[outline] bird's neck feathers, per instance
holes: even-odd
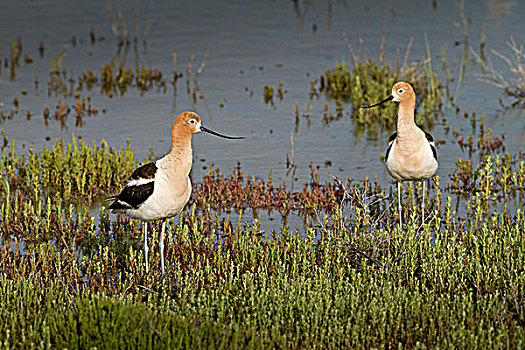
[[[193,157],[192,152],[192,147],[191,143],[192,133],[174,125],[172,128],[171,136],[172,142],[172,149],[166,157],[166,161],[172,163],[172,162],[176,163],[179,170],[184,169],[183,172],[189,174],[192,164]]]
[[[397,121],[397,132],[398,138],[410,137],[410,135],[414,133],[417,127],[414,120],[414,107],[415,109],[414,99],[409,99],[411,100],[400,102]]]
[[[181,151],[185,150],[191,152],[191,145],[192,133],[189,129],[182,126],[176,121],[173,125],[171,131],[172,151]]]

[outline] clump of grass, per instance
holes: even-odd
[[[494,154],[505,151],[505,146],[504,142],[506,137],[505,133],[499,135],[493,135],[493,130],[485,126],[483,113],[478,119],[475,108],[472,108],[472,113],[465,112],[463,116],[466,119],[470,119],[470,129],[467,136],[459,136],[462,134],[455,129],[452,130],[453,136],[457,139],[452,141],[460,146],[462,152],[467,152],[469,159],[476,155],[478,155],[479,160],[482,160],[485,155]],[[459,108],[456,113],[459,114]]]
[[[274,105],[274,95],[281,102],[284,97],[284,93],[285,95],[286,91],[283,87],[283,83],[281,79],[279,82],[279,86],[277,87],[271,85],[265,84],[263,94],[264,98],[264,102],[267,104],[271,104],[272,108]]]
[[[0,124],[8,120],[9,120],[13,119],[18,112],[16,109],[11,109],[7,111],[3,108],[6,106],[2,103],[0,106]]]
[[[68,96],[67,74],[67,70],[62,67],[63,61],[64,56],[67,50],[67,45],[65,45],[57,56],[51,55],[50,60],[50,79],[48,83],[48,93],[49,97],[53,92],[56,95]]]
[[[39,200],[41,191],[52,196],[56,195],[65,200],[79,200],[90,203],[110,191],[118,189],[131,171],[137,164],[133,157],[133,152],[129,145],[118,150],[113,149],[103,140],[99,146],[95,143],[89,145],[73,136],[72,144],[65,144],[63,140],[56,140],[55,144],[49,149],[44,145],[41,154],[36,154],[31,148],[27,155],[18,155],[13,140],[10,148],[4,148],[0,162],[0,172],[4,181],[0,186],[4,190],[7,185],[20,195],[32,195],[33,200]]]
[[[295,101],[295,125],[294,132],[297,133],[299,129],[300,120],[302,119],[306,119],[308,129],[310,128],[311,122],[310,116],[311,114],[311,109],[312,107],[310,103],[307,104],[305,112],[301,114],[299,110],[299,106],[297,101]]]
[[[10,80],[14,82],[16,75],[16,68],[20,67],[19,66],[19,63],[22,52],[23,47],[22,46],[22,41],[21,37],[18,37],[16,42],[12,39],[10,39]],[[8,61],[6,57],[5,62],[5,66],[7,67],[8,65]]]
[[[22,50],[22,41],[20,37],[19,38],[18,36],[16,44],[13,39],[10,39],[10,57],[11,65],[18,66],[19,64],[19,60],[21,56]]]
[[[133,73],[133,69],[130,67],[125,67],[125,63],[122,59],[119,64],[116,60],[109,64],[105,64],[101,67],[100,72],[100,77],[101,93],[107,95],[111,97],[115,94],[122,96],[127,92],[128,87],[130,87],[133,81],[134,76]]]
[[[264,101],[266,104],[270,103],[273,107],[274,102],[273,99],[275,91],[275,87],[265,84],[264,89],[263,96],[264,94]]]
[[[407,48],[403,64],[399,66],[399,60],[396,65],[384,61],[384,55],[382,47],[378,59],[369,58],[363,48],[361,57],[357,56],[347,40],[350,51],[350,61],[336,62],[334,67],[326,70],[315,80],[311,82],[311,96],[318,96],[322,94],[335,101],[339,110],[344,102],[350,102],[352,106],[351,116],[358,126],[367,127],[378,125],[392,129],[395,123],[397,114],[395,104],[385,104],[375,109],[366,110],[358,108],[380,101],[390,95],[392,86],[399,81],[409,81],[413,86],[417,96],[417,107],[418,111],[416,122],[432,128],[434,117],[442,110],[444,97],[446,93],[446,89],[438,79],[437,75],[433,72],[429,53],[421,61],[408,64],[408,60],[412,39]]]
[[[125,61],[121,60],[120,62],[114,61],[108,64],[104,64],[100,69],[100,75],[88,70],[84,72],[78,78],[74,90],[77,98],[85,86],[89,92],[95,86],[100,86],[100,91],[102,95],[106,95],[110,97],[117,96],[124,96],[130,88],[136,88],[141,95],[153,89],[162,90],[165,94],[167,87],[167,82],[160,70],[154,68],[142,66],[138,66],[134,69],[126,66]]]
[[[281,102],[284,97],[284,95],[287,91],[283,88],[283,83],[281,79],[279,82],[279,85],[277,89],[276,97],[277,97]]]

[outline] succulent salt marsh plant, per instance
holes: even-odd
[[[501,191],[524,197],[525,187],[519,181],[522,155],[501,156],[501,170],[510,161],[511,175],[502,170],[500,178],[519,179],[505,191],[497,180],[497,170],[485,168],[460,215],[452,206],[452,197],[445,196],[436,177],[427,208],[432,221],[424,230],[419,226],[418,213],[407,214],[405,231],[395,230],[396,214],[384,194],[371,181],[327,184],[343,191],[342,197],[330,197],[313,172],[311,181],[303,190],[313,213],[305,219],[304,228],[281,227],[275,232],[266,232],[259,221],[241,215],[234,220],[213,210],[198,210],[198,202],[167,229],[165,278],[152,274],[145,276],[140,238],[131,236],[138,223],[123,217],[113,218],[103,207],[95,220],[90,202],[80,195],[82,186],[75,185],[77,176],[55,169],[56,164],[65,167],[96,157],[109,168],[114,157],[122,167],[134,167],[132,150],[110,151],[98,145],[88,146],[77,140],[70,144],[58,143],[49,153],[44,171],[42,165],[44,152],[17,155],[14,146],[3,148],[0,160],[1,186],[0,304],[0,342],[3,348],[58,347],[97,347],[112,346],[145,348],[199,346],[219,348],[406,347],[446,347],[452,344],[460,348],[521,348],[525,337],[525,217],[522,210],[511,207],[501,213],[486,205],[486,199]],[[245,191],[266,195],[279,188],[269,180],[258,180],[245,175],[239,167],[231,176],[213,170],[197,198],[213,198],[229,209]],[[49,192],[41,186],[43,173],[62,190]],[[160,253],[153,249],[152,270],[159,271]],[[152,224],[153,244],[158,244],[160,225]],[[266,205],[264,198],[253,197],[248,206]],[[294,203],[296,197],[283,190],[283,202]],[[113,180],[104,178],[99,187],[111,188]],[[225,193],[224,197],[212,193],[216,185]],[[407,206],[416,200],[409,192]],[[69,187],[69,199],[62,198]]]
[[[227,219],[212,228],[208,217],[199,218],[194,211],[188,215],[189,225],[169,226],[167,256],[167,273],[164,279],[141,275],[141,248],[131,245],[120,263],[116,253],[101,244],[92,258],[81,256],[76,249],[56,248],[51,241],[25,251],[4,244],[0,249],[0,315],[11,315],[0,326],[1,342],[21,347],[44,340],[55,346],[79,340],[87,346],[97,346],[110,333],[123,344],[179,344],[183,341],[198,342],[218,334],[225,347],[237,342],[227,335],[236,331],[243,341],[294,348],[327,345],[336,347],[391,346],[398,344],[415,348],[419,342],[439,347],[452,343],[464,348],[494,346],[494,337],[504,338],[511,347],[519,347],[524,335],[524,236],[525,220],[522,212],[492,215],[485,211],[483,202],[478,196],[470,200],[466,217],[458,217],[450,208],[450,199],[433,224],[442,228],[431,232],[421,232],[414,220],[409,220],[408,232],[390,231],[381,227],[341,225],[342,215],[329,216],[324,227],[307,226],[305,233],[283,227],[279,233],[260,239],[256,222],[232,222]],[[375,220],[363,210],[354,214],[361,223]],[[179,333],[188,323],[201,332]],[[114,324],[111,330],[97,326],[99,322]],[[154,253],[153,264],[159,264],[159,255]],[[34,328],[23,328],[22,324],[32,324]]]
[[[81,202],[91,204],[100,199],[104,193],[115,191],[130,171],[136,167],[138,163],[133,156],[133,152],[129,144],[119,150],[113,149],[104,141],[90,145],[73,136],[72,142],[67,144],[62,140],[57,140],[51,148],[44,146],[39,155],[30,149],[27,154],[17,155],[13,139],[10,146],[3,149],[0,161],[0,172],[5,180],[0,185],[0,189],[15,188],[22,202],[26,198],[34,201],[45,200],[46,196],[57,197],[69,203]],[[190,204],[194,202],[199,210],[207,210],[211,208],[223,210],[233,209],[237,211],[249,209],[276,210],[287,216],[291,211],[307,214],[311,213],[314,206],[331,212],[340,201],[344,190],[336,183],[320,183],[316,167],[311,167],[311,179],[303,184],[301,191],[292,191],[285,183],[275,184],[270,180],[245,176],[239,164],[231,174],[225,175],[212,166],[201,182],[195,184]],[[376,194],[382,190],[377,180],[372,187]]]
[[[151,68],[147,68],[143,66],[139,67],[137,66],[134,73],[132,68],[125,66],[125,61],[121,60],[119,64],[115,61],[109,64],[104,64],[100,71],[101,71],[100,79],[101,93],[102,94],[112,97],[113,95],[122,96],[126,93],[129,88],[136,87],[142,95],[149,90],[154,88],[163,89],[165,94],[167,83],[160,70]]]
[[[138,164],[133,157],[133,152],[129,144],[119,150],[114,150],[103,140],[99,146],[95,143],[89,145],[73,136],[72,143],[66,145],[63,140],[58,140],[49,150],[45,145],[39,155],[30,149],[26,155],[18,155],[15,149],[14,140],[12,140],[10,148],[4,148],[0,162],[0,171],[4,180],[0,185],[1,189],[8,185],[27,197],[42,192],[51,195],[56,194],[63,200],[80,199],[88,204],[110,189],[116,189],[127,175],[128,171]],[[33,199],[39,198],[34,195]]]
[[[271,211],[275,210],[287,217],[292,211],[307,215],[313,214],[315,208],[331,213],[335,211],[336,207],[352,199],[344,196],[344,184],[340,182],[320,182],[318,172],[315,167],[311,167],[310,180],[304,183],[299,191],[290,190],[286,183],[275,184],[271,179],[264,179],[246,176],[238,163],[232,174],[226,175],[222,174],[220,169],[212,167],[203,177],[202,182],[196,183],[190,203],[196,204],[197,208],[206,210],[210,208],[227,210],[231,209],[238,210],[258,209]],[[356,190],[364,186],[373,195],[383,192],[376,179],[373,183],[367,180],[362,183],[348,179],[346,185]]]
[[[56,97],[60,95],[65,97],[70,95],[68,87],[68,77],[66,68],[62,68],[63,59],[68,47],[67,45],[64,45],[61,51],[56,57],[53,55],[50,56],[50,67],[49,71],[50,75],[50,79],[48,83],[48,96],[51,96],[51,94],[55,94]]]
[[[501,153],[505,152],[505,145],[504,143],[506,136],[505,132],[498,136],[493,136],[493,130],[485,126],[483,113],[480,117],[477,117],[475,108],[472,109],[471,113],[465,112],[463,116],[466,119],[470,119],[470,129],[467,136],[461,136],[460,132],[454,129],[452,130],[453,138],[452,143],[456,143],[460,148],[462,152],[467,153],[469,159],[472,159],[476,154],[481,161],[485,155]],[[459,118],[459,109],[457,109],[456,112]],[[448,126],[446,126],[446,131],[448,134]]]
[[[283,87],[283,83],[281,79],[279,82],[279,86],[275,87],[271,85],[265,84],[263,93],[264,99],[264,101],[267,105],[268,103],[273,107],[275,107],[274,102],[274,96],[281,101],[284,97],[284,95],[286,92]]]
[[[22,41],[21,37],[17,37],[16,44],[14,39],[9,39],[10,50],[10,54],[9,59],[5,56],[4,62],[4,66],[10,68],[10,81],[14,81],[16,77],[16,70],[20,65],[20,59],[22,52],[23,48]]]
[[[470,129],[467,136],[459,136],[459,131],[453,130],[453,134],[457,141],[451,141],[457,144],[468,157],[467,159],[458,159],[454,170],[449,176],[451,182],[445,186],[446,191],[463,198],[467,198],[480,193],[486,204],[498,208],[499,204],[503,203],[503,208],[506,212],[508,206],[519,206],[523,201],[523,195],[520,189],[523,184],[523,164],[524,155],[522,151],[515,154],[505,153],[505,133],[494,137],[492,130],[484,125],[484,116],[477,117],[474,107],[471,113],[465,113],[463,118],[470,118]],[[476,164],[476,159],[480,161]]]
[[[450,176],[451,183],[445,188],[452,193],[466,197],[479,194],[486,203],[492,203],[496,206],[500,203],[504,203],[505,207],[517,200],[517,206],[521,206],[525,200],[523,189],[525,185],[525,153],[521,152],[517,154],[488,155],[484,157],[481,163],[474,165],[472,161],[460,159],[456,162],[456,168]]]

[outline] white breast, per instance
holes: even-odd
[[[146,221],[158,220],[175,216],[184,208],[190,197],[192,189],[190,178],[186,176],[179,179],[168,177],[161,167],[159,168],[155,176],[154,190],[151,196],[137,209],[132,209],[125,211],[129,216]],[[180,180],[174,182],[173,180]]]
[[[433,154],[431,147],[426,138],[422,138],[410,143],[410,147],[404,147],[404,144],[398,144],[397,140],[394,140],[389,155],[385,164],[388,172],[393,177],[399,181],[410,180],[419,180],[426,179],[434,175],[438,167],[438,163]]]

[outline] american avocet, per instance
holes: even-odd
[[[174,121],[171,128],[172,149],[167,155],[155,162],[145,164],[133,171],[128,182],[119,194],[107,199],[115,201],[109,206],[113,213],[122,213],[145,222],[163,220],[159,245],[161,256],[161,268],[164,275],[164,235],[166,223],[165,219],[176,216],[183,208],[189,200],[192,188],[189,176],[193,160],[191,143],[192,134],[202,131],[228,139],[241,139],[245,137],[233,137],[223,135],[202,126],[200,118],[195,112],[187,111],[180,114]],[[149,270],[148,260],[147,223],[144,223],[144,241],[146,274]]]
[[[402,181],[406,181],[423,180],[422,222],[424,225],[425,195],[426,186],[424,181],[434,175],[438,167],[437,154],[434,143],[434,139],[429,133],[422,130],[416,125],[414,120],[415,100],[415,94],[411,85],[405,82],[397,82],[392,89],[392,95],[380,102],[370,106],[365,106],[361,108],[369,108],[374,107],[391,100],[399,103],[399,108],[397,122],[397,131],[389,137],[387,150],[385,156],[385,163],[388,173],[398,181],[398,205],[400,224],[402,228],[401,201],[401,189]]]

